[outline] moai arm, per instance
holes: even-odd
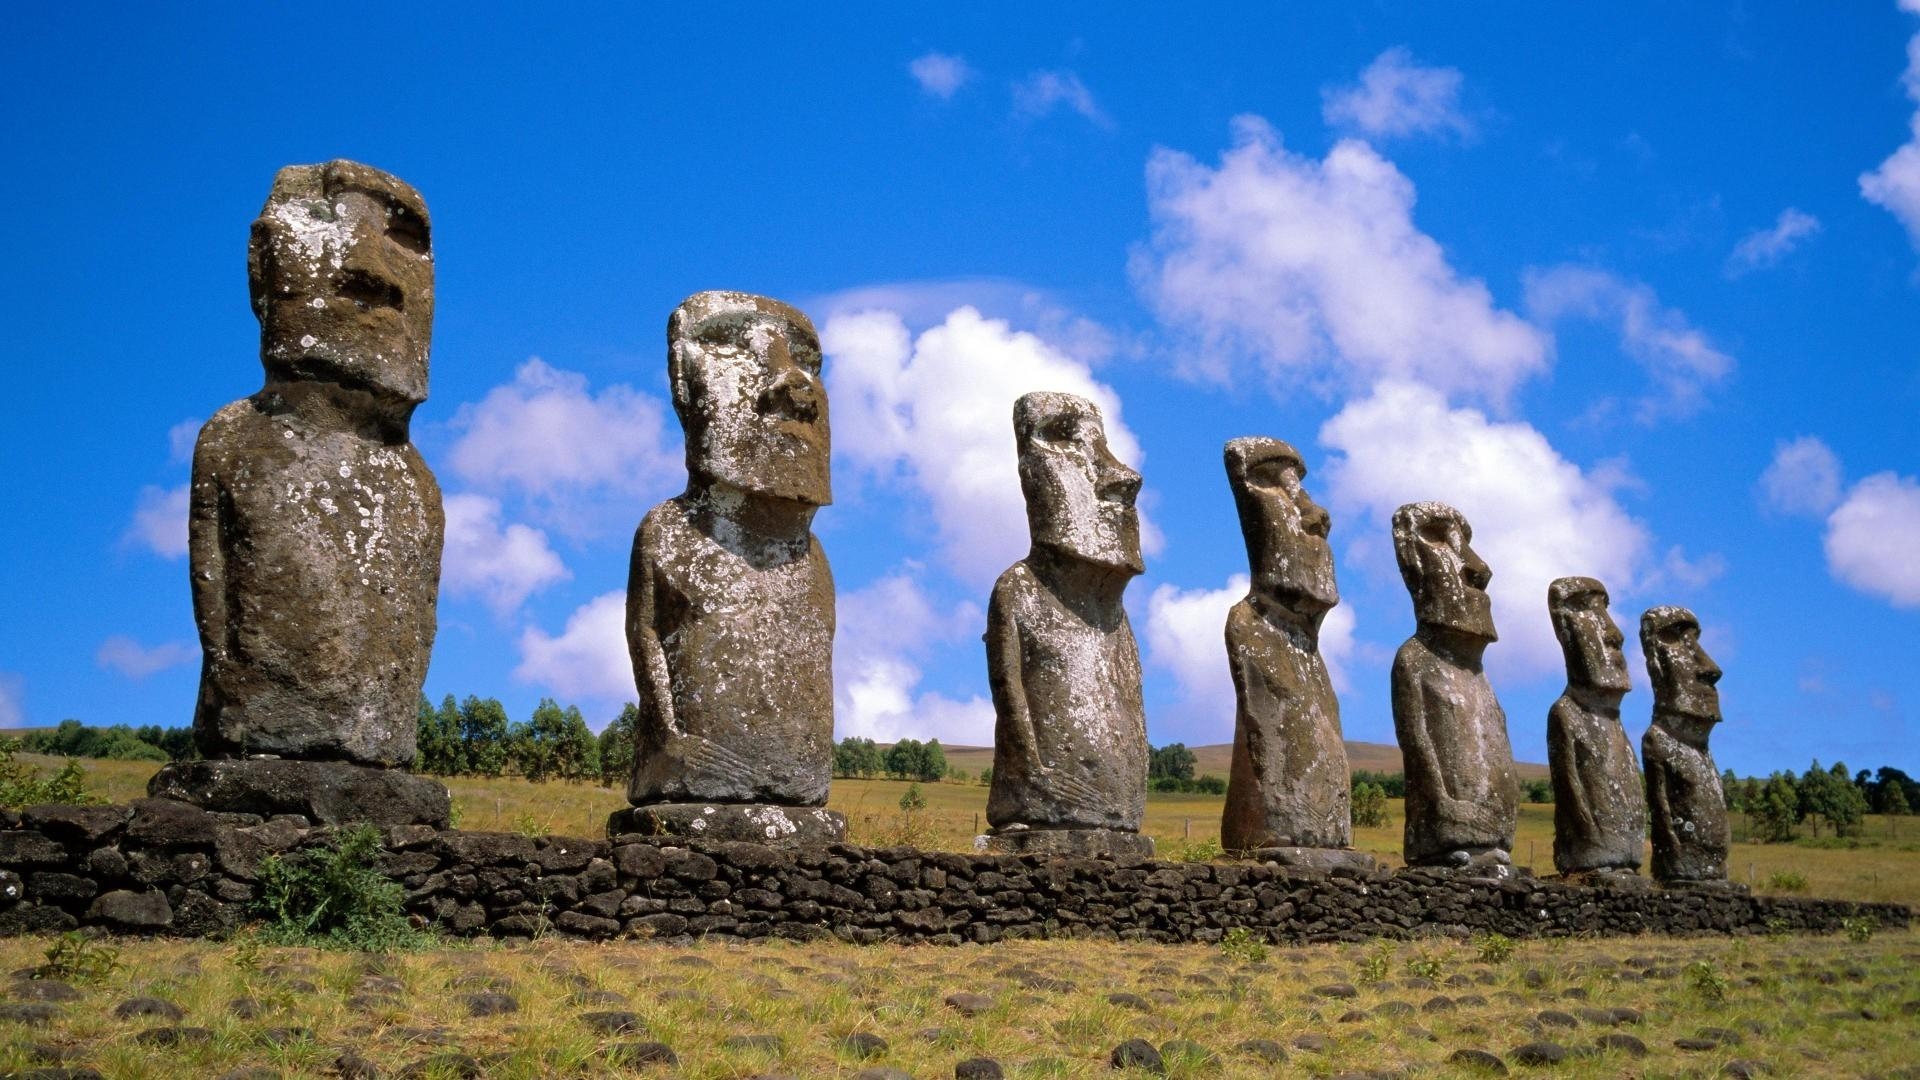
[[[1451,794],[1431,736],[1430,727],[1434,711],[1430,706],[1428,693],[1419,674],[1412,670],[1397,670],[1392,683],[1392,707],[1402,747],[1403,766],[1410,775],[1417,771],[1423,782],[1423,789],[1434,793],[1437,799],[1451,799]],[[1398,722],[1404,716],[1405,723]]]
[[[203,649],[209,660],[220,661],[228,660],[227,605],[227,580],[221,507],[226,497],[217,464],[203,443],[196,451],[189,500],[188,540],[192,598]]]
[[[994,590],[990,600],[986,638],[990,688],[1000,721],[996,729],[996,741],[1003,740],[1013,756],[1026,763],[1030,775],[1039,776],[1042,768],[1021,672],[1022,652],[1021,633],[1010,602],[1003,594],[1004,582]]]
[[[1550,761],[1565,762],[1564,770],[1572,782],[1565,785],[1565,791],[1556,789],[1555,798],[1568,800],[1585,836],[1592,837],[1598,830],[1592,813],[1587,787],[1587,779],[1595,771],[1583,768],[1579,753],[1579,744],[1573,733],[1571,722],[1557,714],[1564,705],[1564,699],[1554,707],[1555,714],[1549,718]]]
[[[1645,782],[1655,851],[1672,853],[1680,849],[1680,840],[1672,828],[1673,817],[1669,801],[1666,765],[1662,763],[1648,763],[1645,769]]]
[[[652,552],[653,542],[648,521],[643,521],[635,541],[630,567],[630,586],[627,593],[627,636],[639,699],[639,711],[642,718],[657,718],[660,730],[676,730],[668,668],[658,626],[661,585]]]

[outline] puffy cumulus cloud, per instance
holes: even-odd
[[[1213,168],[1173,149],[1155,148],[1146,167],[1153,236],[1131,259],[1135,282],[1166,325],[1195,339],[1181,370],[1187,376],[1224,382],[1234,377],[1239,358],[1250,358],[1276,384],[1299,380],[1340,389],[1363,387],[1382,377],[1417,380],[1450,392],[1478,394],[1499,403],[1518,382],[1546,367],[1552,346],[1549,335],[1498,305],[1482,281],[1458,275],[1438,242],[1414,226],[1414,184],[1364,141],[1342,140],[1321,161],[1289,152],[1276,131],[1260,117],[1244,116],[1233,121],[1234,143]]]
[[[1828,514],[1840,503],[1843,480],[1841,463],[1836,454],[1819,437],[1803,436],[1777,445],[1773,459],[1760,478],[1759,489],[1764,505],[1773,510],[1788,514],[1818,517]]]
[[[1195,722],[1182,736],[1214,742],[1232,740],[1236,704],[1224,638],[1228,610],[1247,595],[1250,582],[1247,574],[1233,574],[1223,588],[1183,590],[1172,584],[1161,584],[1149,595],[1146,631],[1147,664],[1171,673],[1180,689],[1185,713]],[[1348,690],[1347,667],[1354,650],[1356,621],[1351,606],[1341,605],[1329,611],[1321,626],[1320,648],[1336,691]]]
[[[189,663],[200,658],[201,651],[198,646],[183,642],[164,642],[150,648],[125,635],[115,635],[107,638],[96,651],[96,664],[102,668],[115,671],[131,679],[139,680],[167,669]]]
[[[447,457],[454,475],[485,491],[513,491],[539,506],[564,530],[589,531],[587,504],[598,495],[661,495],[685,476],[677,441],[667,433],[667,406],[657,398],[617,384],[592,393],[585,375],[558,369],[535,357],[517,367],[513,382],[493,388],[480,402],[461,405],[449,425],[459,434]]]
[[[978,694],[962,700],[919,689],[923,674],[920,663],[933,646],[971,638],[977,640],[985,616],[977,605],[965,602],[945,609],[935,604],[921,586],[911,566],[837,598],[834,655],[836,737],[862,736],[885,742],[936,737],[951,745],[992,745],[995,714],[990,700]]]
[[[1530,313],[1543,322],[1579,317],[1613,325],[1619,336],[1621,348],[1647,371],[1660,392],[1640,401],[1639,419],[1650,423],[1664,416],[1691,414],[1705,403],[1704,389],[1723,380],[1735,366],[1734,358],[1714,347],[1705,334],[1691,326],[1683,312],[1663,306],[1652,288],[1641,282],[1627,280],[1593,267],[1565,264],[1545,269],[1531,268],[1525,275],[1526,304]]]
[[[961,56],[929,52],[908,63],[908,71],[924,94],[949,101],[975,74]]]
[[[171,462],[175,464],[185,464],[191,461],[199,432],[204,422],[198,418],[188,418],[169,428],[168,437]]]
[[[1038,336],[964,306],[915,338],[899,315],[884,309],[831,316],[821,333],[833,410],[835,449],[840,459],[878,476],[905,480],[928,501],[944,564],[969,583],[984,584],[1026,553],[1029,544],[1011,421],[1014,400],[1030,390],[1073,392],[1094,402],[1103,414],[1108,440],[1116,456],[1137,467],[1143,456],[1137,440],[1123,420],[1120,396],[1094,378],[1089,367]],[[1143,520],[1143,539],[1152,551],[1158,536]]]
[[[559,556],[553,551],[544,532],[521,523],[501,524],[502,506],[496,498],[463,492],[444,499],[446,526],[441,581],[444,588],[453,595],[479,596],[497,615],[505,617],[520,606],[534,591],[571,576]]]
[[[188,551],[189,484],[170,488],[144,486],[139,493],[126,539],[168,559],[184,557]]]
[[[1650,538],[1646,528],[1623,510],[1604,476],[1585,472],[1561,456],[1541,433],[1524,422],[1492,422],[1479,410],[1450,407],[1437,391],[1411,383],[1382,383],[1369,397],[1351,402],[1321,427],[1320,442],[1338,453],[1323,470],[1335,509],[1372,518],[1376,528],[1385,530],[1396,507],[1413,501],[1440,500],[1462,510],[1474,529],[1474,545],[1494,570],[1490,591],[1502,640],[1489,654],[1489,663],[1525,676],[1556,670],[1562,658],[1544,607],[1549,581],[1568,574],[1597,577],[1618,593],[1633,589],[1648,570]]]
[[[1895,607],[1920,607],[1920,549],[1916,549],[1912,538],[1920,534],[1920,484],[1912,477],[1884,472],[1867,477],[1855,485],[1828,518],[1824,546],[1831,574],[1854,589],[1890,601]]]
[[[1909,139],[1873,170],[1861,175],[1858,180],[1862,197],[1892,213],[1905,228],[1914,247],[1920,250],[1920,109],[1911,117]],[[1920,107],[1920,35],[1915,35],[1907,45],[1907,65],[1902,79],[1908,98]],[[1920,4],[1912,0],[1901,0],[1900,9],[1911,14],[1920,14]]]
[[[1816,217],[1794,208],[1790,207],[1782,211],[1772,227],[1753,231],[1738,242],[1726,261],[1725,270],[1729,277],[1738,277],[1748,272],[1773,266],[1808,239],[1818,234],[1823,227]]]
[[[514,672],[515,679],[545,688],[559,699],[586,699],[603,704],[634,699],[637,693],[625,635],[625,591],[604,592],[570,614],[561,633],[555,637],[534,626],[523,631],[518,643],[521,660]]]
[[[10,672],[0,672],[0,729],[18,728],[25,725],[24,694],[24,681],[20,675]]]
[[[1063,107],[1098,126],[1109,127],[1111,122],[1079,76],[1069,70],[1042,70],[1012,84],[1011,89],[1016,115],[1034,119],[1042,118]]]
[[[1461,71],[1450,67],[1431,67],[1418,64],[1407,47],[1397,46],[1384,51],[1362,71],[1358,85],[1323,88],[1323,118],[1330,126],[1355,130],[1373,137],[1452,133],[1467,139],[1475,135],[1474,125],[1460,112]]]

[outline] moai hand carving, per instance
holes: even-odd
[[[1397,653],[1391,670],[1392,708],[1406,776],[1405,862],[1411,866],[1468,867],[1496,875],[1511,873],[1510,853],[1518,815],[1518,794],[1504,714],[1481,666],[1484,649],[1497,639],[1486,589],[1492,573],[1471,546],[1471,528],[1457,509],[1430,501],[1401,506],[1392,519],[1396,557],[1413,602],[1419,628]]]
[[[668,321],[669,373],[674,405],[686,434],[687,490],[649,511],[635,535],[628,594],[627,635],[640,698],[629,809],[614,814],[608,829],[790,843],[828,842],[844,835],[844,817],[825,810],[832,759],[834,590],[826,555],[809,527],[817,508],[830,503],[828,414],[817,335],[808,317],[784,303],[740,292],[702,292],[683,302]]]
[[[1722,719],[1717,684],[1723,672],[1701,646],[1699,620],[1686,608],[1663,606],[1650,609],[1642,616],[1640,634],[1654,696],[1653,720],[1641,743],[1647,802],[1651,817],[1653,877],[1663,882],[1708,883],[1726,881],[1730,831],[1720,776],[1707,745],[1712,728]]]
[[[1338,705],[1318,643],[1321,621],[1339,600],[1329,539],[1330,517],[1301,486],[1308,470],[1291,445],[1274,439],[1253,437],[1228,441],[1223,455],[1252,569],[1249,595],[1230,610],[1224,633],[1237,704],[1232,766],[1222,821],[1222,846],[1231,851],[1257,851],[1289,864],[1373,866],[1372,858],[1347,850],[1351,843],[1350,779]]]
[[[409,417],[426,398],[434,277],[426,207],[417,192],[395,177],[351,161],[282,168],[252,229],[248,273],[267,380],[259,393],[221,408],[201,430],[194,456],[189,528],[192,593],[205,660],[193,726],[206,763],[162,771],[150,791],[232,809],[317,814],[295,790],[322,784],[312,769],[293,775],[281,764],[216,762],[249,757],[396,767],[415,757],[417,706],[433,643],[444,518],[436,480],[409,439]],[[445,818],[445,788],[421,780],[423,804],[366,809],[366,815],[390,821]],[[399,784],[408,778],[347,780],[344,773],[327,783]]]
[[[1151,855],[1152,841],[1138,835],[1144,811],[1148,748],[1136,641],[1120,598],[1128,582],[1143,570],[1135,501],[1142,479],[1109,452],[1100,413],[1091,402],[1068,394],[1037,392],[1022,396],[1013,408],[1021,483],[1027,504],[1032,546],[1029,555],[1002,574],[991,593],[986,640],[989,676],[997,716],[994,769],[988,808],[990,851],[1046,850],[1089,854]]]
[[[1547,726],[1549,761],[1555,795],[1554,863],[1562,875],[1604,872],[1635,873],[1640,865],[1646,828],[1646,805],[1631,746],[1620,720],[1620,702],[1631,686],[1622,646],[1625,639],[1608,612],[1609,596],[1599,580],[1566,576],[1550,583],[1548,608],[1565,657],[1568,681],[1563,695],[1550,707]]]

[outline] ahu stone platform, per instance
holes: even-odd
[[[864,848],[845,844],[785,849],[745,842],[666,842],[634,834],[599,840],[397,826],[385,830],[385,870],[406,887],[408,910],[456,935],[755,939],[832,937],[855,942],[985,943],[1010,938],[1079,936],[1167,942],[1212,941],[1240,926],[1276,942],[1350,941],[1378,937],[1495,932],[1518,938],[1588,934],[1746,934],[1772,931],[1833,932],[1849,917],[1869,916],[1888,929],[1910,925],[1908,906],[1751,895],[1735,889],[1620,889],[1530,879],[1470,880],[1438,870],[1324,871],[1249,862],[1204,864]],[[333,832],[296,817],[214,813],[172,800],[146,799],[119,806],[42,806],[0,813],[0,936],[95,927],[119,933],[217,937],[248,921],[263,858],[325,846]]]

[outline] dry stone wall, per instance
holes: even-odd
[[[1475,883],[1439,871],[1323,872],[1266,865],[1114,861],[1042,855],[980,855],[850,846],[780,849],[749,843],[678,843],[635,836],[582,840],[398,826],[386,830],[385,870],[406,887],[409,911],[457,935],[754,939],[768,937],[956,944],[1038,936],[1091,936],[1171,942],[1216,940],[1230,928],[1245,927],[1280,943],[1490,931],[1518,938],[1588,933],[1740,934],[1774,930],[1830,933],[1851,916],[1870,916],[1891,929],[1909,925],[1907,906],[1753,896],[1727,889],[1621,890],[1525,879]],[[170,800],[149,799],[122,806],[45,806],[0,813],[0,935],[94,927],[124,933],[205,936],[231,931],[248,919],[263,859],[325,845],[332,833],[297,818],[214,813]]]

